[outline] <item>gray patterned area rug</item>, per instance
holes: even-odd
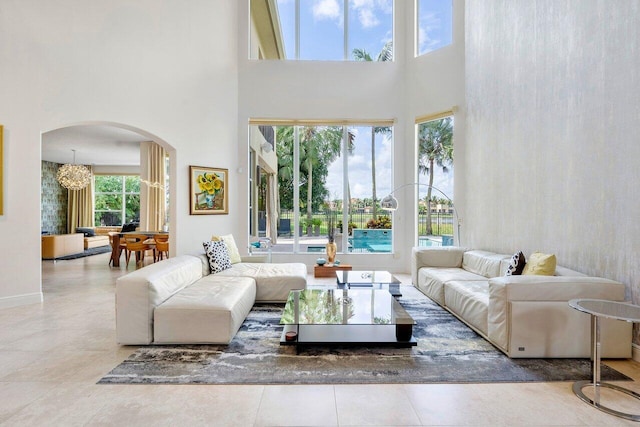
[[[98,382],[104,384],[320,384],[451,383],[532,382],[590,380],[591,364],[588,359],[510,359],[441,307],[425,298],[413,299],[401,298],[400,302],[416,321],[413,333],[419,344],[412,348],[316,347],[305,348],[297,355],[294,347],[278,345],[282,329],[279,322],[283,307],[271,305],[255,306],[229,346],[206,345],[180,346],[144,346],[138,350]],[[608,367],[602,366],[602,380],[630,380],[626,376]]]

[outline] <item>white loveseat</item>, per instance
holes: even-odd
[[[570,308],[567,301],[576,298],[592,298],[619,301],[625,301],[625,287],[621,283],[606,279],[588,276],[558,265],[555,276],[540,276],[528,275],[504,276],[511,256],[478,250],[469,250],[457,247],[418,247],[412,249],[412,281],[417,288],[434,301],[452,313],[510,357],[517,358],[564,358],[568,357],[585,358],[591,356],[591,339],[590,316]],[[602,324],[603,357],[614,358],[631,358],[632,323],[606,319]]]
[[[299,263],[273,264],[252,262],[251,256],[219,273],[211,274],[207,257],[203,254],[178,256],[145,267],[118,278],[116,282],[116,325],[117,343],[125,345],[167,344],[229,343],[239,329],[255,302],[285,302],[291,290],[306,288],[306,265]]]

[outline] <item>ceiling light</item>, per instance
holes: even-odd
[[[79,165],[75,163],[75,150],[72,150],[74,154],[73,157],[73,164],[63,164],[58,170],[56,177],[59,183],[64,187],[71,190],[80,190],[86,187],[91,182],[92,175],[88,168],[83,165]]]

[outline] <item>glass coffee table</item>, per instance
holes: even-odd
[[[400,289],[400,282],[397,278],[387,271],[354,271],[336,271],[337,281],[339,289],[345,288],[349,289],[356,288],[362,288],[383,289],[387,290],[393,296],[397,298],[402,296]]]
[[[384,346],[407,347],[416,346],[417,342],[412,333],[415,321],[387,290],[367,288],[310,289],[291,291],[280,322],[283,326],[280,345],[295,345],[297,350],[306,345],[331,345]]]

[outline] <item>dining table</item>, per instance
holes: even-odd
[[[158,234],[169,234],[165,231],[133,231],[129,232],[116,232],[110,233],[112,238],[112,252],[110,260],[110,264],[114,267],[120,267],[120,260],[122,249],[120,246],[120,242],[121,238],[127,235],[144,235],[150,238]]]

